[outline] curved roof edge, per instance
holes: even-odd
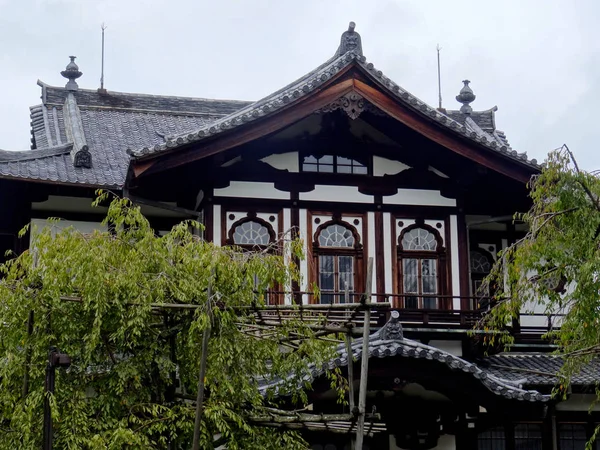
[[[438,362],[445,365],[452,370],[469,374],[494,394],[509,399],[532,402],[549,402],[552,396],[539,393],[538,391],[521,389],[525,379],[513,381],[501,378],[481,368],[476,364],[465,360],[446,351],[417,342],[403,337],[402,328],[397,317],[392,316],[389,322],[378,331],[369,337],[368,352],[369,358],[383,358],[396,356],[415,359],[424,359]],[[307,375],[303,377],[302,382],[309,383],[325,373],[325,371],[348,366],[348,354],[344,343],[336,348],[337,356],[322,367],[311,366]],[[269,389],[276,389],[283,384],[283,380],[268,381],[264,380],[259,385],[260,390],[265,395]],[[353,361],[361,359],[363,346],[361,340],[356,340],[351,347]]]

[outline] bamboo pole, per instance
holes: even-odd
[[[349,397],[349,404],[350,414],[355,418],[356,411],[355,410],[354,387],[353,363],[352,344],[352,340],[351,333],[349,332],[345,334],[345,338],[347,355],[347,371],[348,375]],[[345,303],[348,303],[349,299],[349,290],[346,284],[345,297]],[[355,440],[352,436],[350,445],[351,445],[350,450],[355,450]],[[352,323],[347,323],[347,328],[350,329]]]
[[[192,450],[200,450],[199,444],[201,423],[203,408],[206,368],[207,364],[208,346],[210,337],[212,316],[211,311],[212,281],[209,281],[207,292],[207,312],[209,319],[207,327],[204,331],[202,341],[202,352],[199,377],[198,384],[198,388],[196,404],[196,411],[194,429]]]
[[[370,332],[370,308],[365,308],[364,313],[363,338],[362,347],[361,367],[359,391],[358,416],[356,436],[355,450],[362,450],[364,437],[364,428],[366,409],[366,402],[368,371],[368,364],[369,360],[368,347]],[[373,269],[373,258],[369,256],[367,270],[366,287],[364,299],[365,304],[370,303],[372,287]]]

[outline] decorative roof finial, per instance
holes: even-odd
[[[463,80],[464,85],[457,96],[456,95],[456,100],[464,105],[460,109],[461,112],[465,114],[469,114],[472,112],[472,108],[470,105],[476,98],[472,90],[469,86],[470,80]]]
[[[83,75],[78,66],[75,62],[75,56],[68,57],[71,59],[70,63],[67,65],[65,70],[61,72],[61,75],[69,80],[65,86],[66,89],[72,91],[78,91],[78,85],[75,80]]]
[[[341,37],[340,45],[336,53],[336,56],[341,56],[348,52],[352,51],[356,54],[362,56],[362,48],[361,39],[360,34],[354,31],[356,26],[355,22],[350,22],[349,25],[348,30],[343,33]]]

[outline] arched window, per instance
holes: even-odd
[[[356,290],[357,272],[357,258],[360,254],[360,245],[357,233],[351,226],[340,222],[331,222],[322,225],[316,232],[314,247],[317,265],[317,281],[321,294],[320,303],[331,303],[344,302],[344,294],[347,289],[351,294]]]
[[[234,227],[232,239],[234,244],[242,246],[244,245],[259,246],[266,246],[272,241],[269,226],[255,220],[250,220],[241,223]]]
[[[434,229],[424,226],[413,226],[405,229],[400,236],[398,250],[399,290],[402,295],[400,304],[406,308],[423,309],[437,309],[443,306],[438,296],[441,292],[443,278],[442,273],[444,266],[440,261],[444,251],[440,236]]]

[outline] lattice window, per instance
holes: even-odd
[[[542,433],[540,424],[533,424],[520,424],[515,427],[515,450],[542,450]]]
[[[560,423],[558,427],[559,443],[559,450],[585,450],[588,437],[587,439],[586,425],[579,423]],[[593,445],[592,448],[596,448]]]
[[[322,155],[318,156],[314,155],[308,155],[303,158],[302,163],[302,171],[307,172],[329,173],[352,174],[357,174],[364,175],[368,174],[368,167],[357,160],[339,156],[331,155]]]
[[[267,226],[257,221],[246,221],[236,226],[233,235],[233,242],[237,245],[268,245],[272,239]]]
[[[498,427],[483,432],[478,435],[477,442],[477,450],[506,450],[506,442],[505,433],[503,428]]]
[[[354,246],[355,242],[354,236],[351,230],[348,228],[338,224],[331,224],[322,230],[319,235],[318,240],[320,247],[350,248]]]
[[[477,274],[488,274],[491,270],[492,265],[488,257],[487,257],[482,253],[478,251],[470,251],[470,258],[471,272]]]
[[[436,236],[428,230],[423,228],[415,228],[404,233],[401,244],[404,251],[436,251],[438,243],[437,244]]]

